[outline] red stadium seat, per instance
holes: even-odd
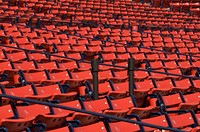
[[[8,129],[10,131],[22,131],[26,129],[28,127],[30,127],[34,118],[32,117],[28,117],[26,118],[20,117],[16,119],[11,119],[14,118],[16,116],[16,112],[15,114],[14,112],[10,105],[5,105],[7,106],[1,106],[0,108],[2,112],[1,117],[1,126]]]
[[[84,132],[93,131],[95,129],[102,132],[107,132],[106,128],[103,122],[99,122],[94,124],[86,126],[85,126],[74,128],[74,132]]]
[[[154,107],[149,106],[149,107],[140,108],[136,106],[135,107],[134,101],[135,100],[131,98],[131,97],[128,97],[124,98],[112,100],[111,101],[112,106],[114,110],[125,110],[129,109],[130,110],[126,113],[130,115],[133,114],[135,114],[139,116],[141,118],[146,118],[150,115],[153,108]]]
[[[38,86],[35,88],[37,92],[38,95],[43,96],[51,97],[52,100],[59,100],[61,102],[65,102],[74,100],[77,94],[76,92],[70,92],[64,93],[64,91],[61,86],[60,86],[57,84],[53,85],[45,86]]]
[[[36,105],[22,106],[16,106],[16,108],[19,114],[19,117],[26,118],[35,117],[34,121],[35,123],[40,122],[42,122],[46,124],[47,125],[47,129],[54,129],[58,127],[63,123],[64,123],[66,116],[62,115],[55,115],[51,114],[50,108],[47,106],[35,104]]]

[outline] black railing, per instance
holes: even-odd
[[[4,94],[0,94],[1,99],[2,98],[6,98],[18,101],[22,101],[27,102],[34,104],[46,105],[47,106],[58,108],[62,109],[69,110],[82,113],[88,114],[92,115],[106,118],[115,120],[120,121],[129,122],[127,123],[137,124],[141,126],[145,126],[159,129],[163,130],[167,130],[179,132],[184,132],[184,130],[182,130],[174,128],[167,127],[151,124],[140,121],[131,120],[126,118],[122,118],[110,115],[100,113],[96,112],[94,112],[86,110],[74,108],[72,107],[64,106],[56,104],[45,102],[34,100],[31,99],[18,97]]]
[[[68,59],[76,61],[81,61],[81,62],[90,64],[91,63],[90,61],[86,61],[72,58],[65,56],[61,56],[52,54],[48,52],[42,52],[35,50],[30,50],[22,48],[17,47],[9,46],[2,44],[0,44],[0,47],[4,47],[11,48],[19,50],[28,51],[26,52],[31,52],[35,53],[44,54],[48,56],[52,56],[60,58]],[[133,69],[136,71],[143,71],[162,74],[168,75],[181,77],[185,78],[198,79],[200,78],[198,77],[187,75],[176,74],[170,73],[162,72],[151,69],[151,70],[144,69],[138,68]],[[126,69],[129,67],[124,66],[120,66],[108,64],[100,63],[98,64],[101,65],[113,67]]]

